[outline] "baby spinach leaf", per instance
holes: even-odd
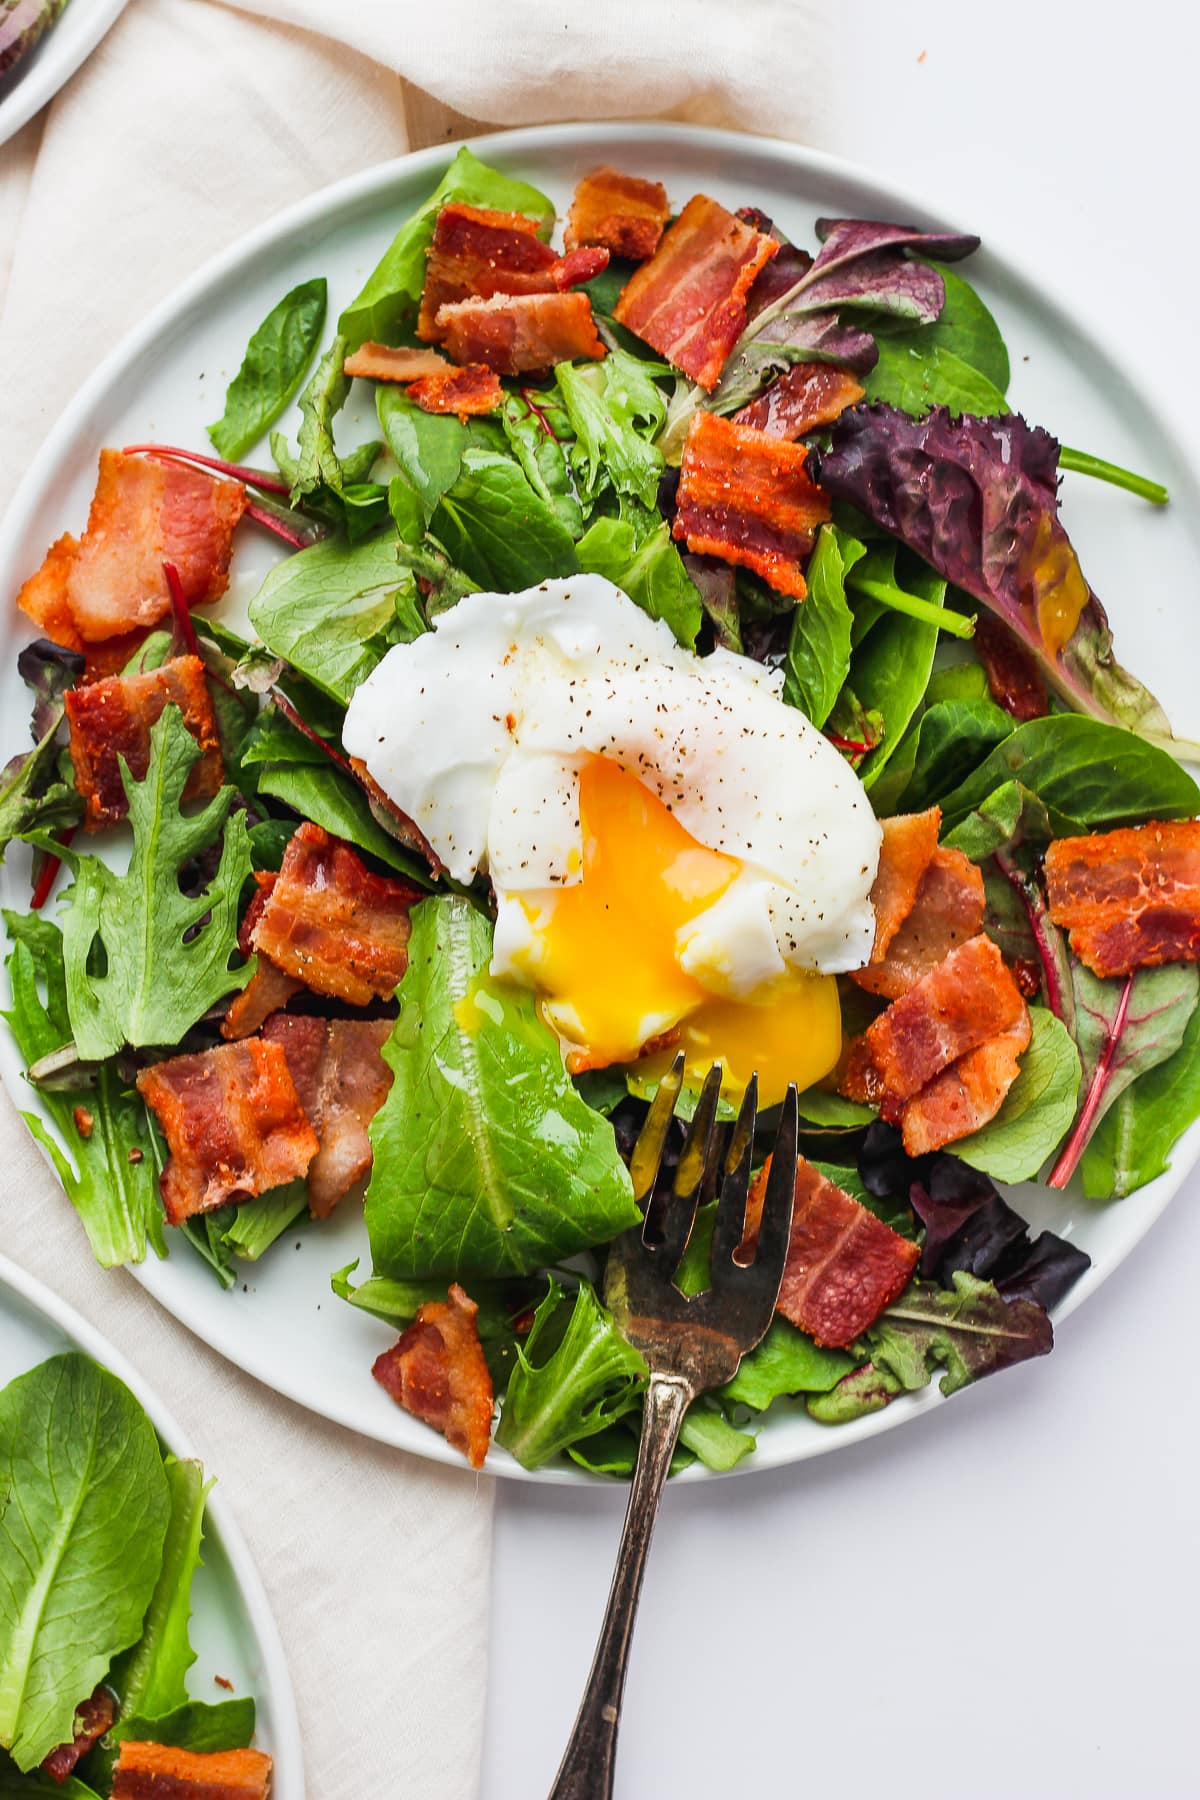
[[[598,1433],[637,1405],[649,1375],[643,1357],[625,1340],[588,1282],[583,1280],[570,1302],[553,1278],[526,1337],[518,1347],[495,1439],[526,1468],[538,1468],[574,1443]]]
[[[609,1122],[580,1099],[563,1067],[557,1040],[538,1017],[532,993],[487,979],[493,937],[490,923],[463,898],[437,897],[413,909],[408,971],[399,991],[400,1013],[384,1055],[396,1078],[370,1129],[375,1162],[366,1201],[366,1217],[376,1272],[405,1280],[434,1276],[526,1274],[612,1237],[641,1218]]]
[[[167,1458],[165,1463],[170,1509],[159,1574],[137,1643],[113,1664],[109,1681],[120,1698],[122,1719],[110,1734],[114,1739],[131,1735],[124,1720],[135,1713],[156,1716],[183,1706],[187,1699],[186,1672],[196,1658],[189,1639],[192,1581],[200,1560],[205,1500],[213,1483],[205,1482],[203,1469],[197,1461]]]
[[[1079,835],[1086,829],[1079,821],[1048,808],[1040,798],[1020,782],[1015,780],[1003,783],[960,820],[953,829],[943,834],[943,842],[962,851],[974,861],[983,862],[1007,846],[1023,844],[1044,845],[1057,836]]]
[[[386,442],[411,490],[419,497],[426,525],[444,494],[459,479],[464,451],[470,448],[501,451],[507,440],[490,419],[471,419],[465,422],[452,415],[432,415],[421,410],[400,385],[381,383],[376,388],[376,410]],[[418,541],[401,529],[408,542]]]
[[[154,1162],[148,1153],[150,1134],[143,1103],[112,1063],[104,1063],[95,1071],[94,1084],[84,1092],[44,1090],[39,1094],[60,1135],[55,1138],[35,1113],[23,1114],[29,1130],[50,1157],[71,1202],[82,1220],[96,1259],[104,1268],[144,1259],[148,1234],[161,1239],[160,1210]],[[57,925],[35,914],[21,916],[6,912],[3,916],[12,945],[6,961],[13,1001],[4,1017],[27,1066],[71,1042],[61,931]],[[77,1106],[90,1116],[91,1125],[84,1135],[76,1118]]]
[[[882,739],[864,759],[858,773],[868,791],[878,779],[920,705],[931,673],[938,635],[937,627],[889,610],[874,623],[853,653],[848,684],[867,714],[877,713],[882,721]],[[916,568],[904,575],[903,584],[920,599],[939,609],[944,603],[947,584],[930,569]],[[891,579],[896,585],[902,585],[893,571]]]
[[[398,564],[396,537],[389,530],[353,546],[334,536],[284,559],[272,568],[249,606],[249,620],[270,652],[284,658],[324,692],[343,705],[380,658],[383,649],[372,641],[396,622],[398,594],[414,590],[412,574]]]
[[[592,501],[607,486],[619,495],[639,500],[646,508],[654,508],[665,459],[650,440],[666,418],[666,400],[643,364],[620,349],[614,349],[600,363],[585,367],[560,362],[555,373],[559,395],[576,437],[570,456],[583,496]]]
[[[1067,1133],[1075,1116],[1081,1073],[1079,1053],[1065,1025],[1045,1008],[1031,1007],[1031,1042],[1021,1058],[1019,1073],[995,1118],[976,1132],[954,1144],[953,1153],[959,1159],[1005,1183],[1032,1180]]]
[[[83,1766],[100,1791],[109,1793],[121,1740],[128,1739],[177,1747],[202,1755],[250,1746],[255,1732],[256,1704],[248,1695],[210,1704],[190,1700],[160,1716],[124,1715],[88,1757]]]
[[[579,541],[576,550],[580,569],[607,577],[653,618],[666,621],[682,646],[693,648],[704,615],[700,597],[671,538],[670,526],[655,513],[644,512],[634,503],[627,506],[621,518],[599,517]]]
[[[556,215],[549,199],[532,186],[487,166],[463,145],[432,194],[402,226],[354,302],[340,315],[339,328],[352,351],[368,339],[389,343],[411,329],[415,321],[426,270],[426,257],[439,209],[452,200],[501,211],[523,212],[539,221],[539,235],[547,241]]]
[[[877,1116],[874,1108],[845,1098],[835,1092],[813,1086],[799,1096],[799,1117],[808,1124],[833,1130],[855,1129],[867,1124]]]
[[[1054,1333],[1043,1307],[1026,1299],[1004,1300],[992,1284],[959,1270],[952,1275],[952,1288],[944,1289],[916,1280],[866,1333],[875,1367],[888,1372],[909,1392],[927,1386],[936,1367],[944,1367],[939,1390],[947,1396],[976,1380],[1029,1358],[1050,1352]]]
[[[99,1061],[125,1047],[175,1045],[208,1008],[246,983],[249,965],[236,966],[239,892],[251,869],[245,813],[229,813],[235,790],[226,786],[197,812],[185,816],[179,808],[188,775],[201,752],[175,705],[168,706],[152,729],[150,759],[145,780],[133,780],[122,760],[122,778],[128,801],[133,847],[128,872],[119,875],[94,855],[74,858],[75,880],[64,896],[63,942],[68,1009],[75,1043],[82,1058]],[[224,827],[223,843],[217,873],[198,894],[184,894],[179,879],[182,867],[212,844]]]
[[[304,818],[365,851],[422,887],[431,885],[428,866],[408,851],[376,821],[362,788],[327,760],[320,763],[275,764],[264,768],[257,781],[257,792],[280,801]]]
[[[923,811],[957,789],[996,746],[1003,743],[1015,729],[1012,717],[987,698],[963,700],[944,700],[928,706],[912,729],[916,733],[910,778],[899,798],[897,810],[908,812]]]
[[[207,430],[218,455],[229,461],[239,461],[278,417],[297,390],[319,343],[325,319],[327,284],[323,277],[297,285],[275,306],[252,335],[239,370],[227,390],[222,418]]]
[[[760,1344],[743,1359],[735,1376],[718,1393],[728,1402],[744,1404],[761,1413],[781,1396],[799,1393],[826,1393],[853,1371],[856,1359],[845,1351],[820,1347],[806,1334],[777,1314]]]
[[[1084,1150],[1079,1167],[1086,1196],[1091,1199],[1124,1198],[1168,1169],[1171,1153],[1182,1134],[1200,1115],[1200,1006],[1190,1014],[1179,1048],[1163,1062],[1139,1076],[1110,1105]]]
[[[909,340],[900,341],[881,336],[877,340],[879,359],[864,380],[867,400],[887,402],[918,418],[935,406],[945,406],[953,418],[965,414],[988,416],[1008,411],[1003,394],[988,378],[945,346]]]
[[[935,322],[915,326],[901,322],[877,321],[874,327],[877,343],[882,346],[909,346],[922,351],[937,349],[949,352],[983,377],[1003,396],[1007,392],[1010,376],[1009,356],[1003,338],[991,312],[969,282],[942,263],[929,263],[941,277],[944,293],[941,312]]]
[[[160,1570],[170,1508],[167,1481],[153,1428],[139,1404],[115,1377],[75,1352],[54,1357],[13,1381],[0,1394],[0,1490],[8,1501],[0,1518],[0,1741],[22,1770],[32,1769],[56,1746],[71,1739],[76,1706],[106,1676],[112,1658],[136,1640]]]
[[[785,662],[784,698],[818,727],[825,725],[850,670],[852,614],[846,597],[845,578],[849,570],[866,555],[866,546],[831,523],[821,526],[806,573],[807,597],[794,611]]]
[[[494,452],[468,448],[462,452],[462,467],[452,486],[442,496],[431,521],[432,531],[453,562],[483,588],[503,592],[517,592],[546,579],[571,575],[579,570],[573,539],[554,511],[537,496],[517,464]]]
[[[506,395],[501,411],[501,423],[510,448],[535,493],[552,510],[574,538],[582,531],[583,513],[572,486],[565,447],[573,440],[573,428],[566,412],[550,391],[524,389]]]

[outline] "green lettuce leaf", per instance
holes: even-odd
[[[524,1343],[519,1345],[495,1439],[527,1468],[538,1468],[572,1444],[600,1432],[638,1404],[649,1374],[642,1356],[622,1336],[588,1282],[582,1281],[570,1304],[558,1282],[551,1280],[549,1291],[538,1308]]]
[[[273,764],[265,767],[257,777],[257,792],[281,802],[299,815],[370,854],[424,888],[430,886],[429,866],[410,852],[376,821],[362,788],[327,760],[320,763]]]
[[[77,1353],[66,1353],[15,1379],[0,1394],[0,1489],[7,1502],[0,1520],[0,1741],[23,1771],[33,1768],[56,1746],[72,1738],[75,1708],[103,1679],[114,1656],[136,1641],[160,1571],[170,1508],[168,1484],[155,1434],[140,1405],[116,1378]]]
[[[693,648],[703,617],[702,601],[672,540],[669,526],[657,514],[628,511],[620,518],[600,517],[578,542],[577,553],[580,569],[604,576],[619,587],[653,618],[666,621],[683,647]]]
[[[297,390],[319,344],[325,316],[327,293],[326,279],[320,277],[295,286],[269,313],[250,338],[240,369],[227,389],[223,417],[207,429],[219,456],[228,461],[238,462],[278,417]]]
[[[577,573],[578,565],[572,535],[554,511],[534,491],[517,463],[494,452],[468,448],[462,454],[462,467],[453,485],[443,494],[430,522],[433,533],[455,565],[486,590],[515,593],[546,579]]]
[[[469,449],[501,452],[507,440],[492,420],[476,418],[460,421],[455,415],[435,415],[422,411],[399,384],[380,383],[376,390],[376,410],[386,442],[408,487],[419,501],[424,525],[430,521],[443,495],[455,484],[461,472],[464,453]],[[396,521],[407,541],[418,541],[421,532],[406,528]]]
[[[551,392],[524,389],[506,395],[501,411],[501,422],[508,444],[533,490],[574,537],[579,537],[583,523],[583,512],[572,485],[565,447],[574,435],[569,416]]]
[[[257,1261],[286,1231],[308,1211],[309,1200],[307,1182],[298,1179],[239,1205],[222,1233],[222,1243],[232,1256],[251,1262]]]
[[[493,937],[491,923],[462,897],[436,897],[413,909],[408,970],[399,991],[400,1014],[384,1055],[396,1078],[370,1129],[375,1160],[365,1205],[375,1271],[406,1281],[431,1276],[504,1276],[534,1272],[591,1245],[607,1242],[641,1218],[609,1122],[580,1099],[564,1069],[557,1041],[538,1017],[532,993],[487,979]]]
[[[77,823],[82,815],[82,800],[73,784],[58,775],[60,754],[57,737],[65,709],[60,704],[46,732],[33,748],[12,758],[0,772],[0,862],[9,843],[33,831],[52,833]]]
[[[714,1401],[707,1396],[701,1396],[688,1408],[681,1425],[679,1442],[709,1468],[717,1472],[728,1472],[756,1448],[756,1435],[737,1428],[729,1422]]]
[[[1042,1307],[1028,1300],[1003,1300],[992,1284],[958,1269],[953,1275],[953,1289],[942,1289],[916,1280],[867,1332],[875,1365],[890,1371],[907,1391],[924,1388],[937,1367],[945,1369],[938,1386],[946,1397],[977,1379],[1031,1357],[1048,1353],[1054,1341],[1049,1319]]]
[[[1022,1056],[1019,1073],[995,1118],[976,1132],[952,1145],[954,1156],[998,1180],[1013,1183],[1033,1179],[1067,1133],[1075,1116],[1081,1073],[1080,1055],[1067,1028],[1046,1007],[1030,1007],[1032,1033],[1030,1044]]]
[[[784,667],[784,698],[819,728],[825,724],[850,671],[852,613],[846,598],[845,575],[866,553],[866,546],[831,523],[821,526],[806,573],[807,597],[794,611]]]
[[[375,666],[387,645],[380,637],[396,625],[399,591],[412,595],[415,586],[410,572],[398,563],[396,537],[390,530],[349,547],[345,540],[334,536],[284,559],[271,569],[249,606],[249,621],[271,653],[286,659],[324,693],[345,706],[357,686]]]
[[[349,393],[351,378],[345,375],[343,365],[349,347],[341,336],[335,338],[319,363],[310,382],[300,397],[301,422],[290,499],[293,506],[306,497],[322,493],[341,495],[347,478],[334,444],[333,419],[344,405]]]
[[[1079,1167],[1086,1196],[1091,1199],[1123,1198],[1163,1173],[1170,1165],[1170,1156],[1180,1136],[1200,1115],[1200,1006],[1190,1014],[1179,1048],[1164,1061],[1139,1076],[1120,1093],[1106,1111],[1084,1151]]]
[[[186,1673],[196,1658],[189,1639],[192,1581],[200,1560],[205,1502],[212,1483],[206,1482],[200,1462],[169,1457],[165,1462],[170,1508],[159,1574],[144,1620],[139,1641],[112,1666],[110,1682],[121,1701],[121,1720],[110,1735],[118,1737],[132,1735],[122,1722],[134,1714],[157,1716],[183,1706],[187,1702]]]
[[[128,800],[133,849],[128,872],[118,875],[95,855],[75,857],[75,880],[65,895],[63,939],[67,1000],[74,1041],[84,1060],[102,1060],[125,1046],[174,1046],[209,1007],[246,984],[249,965],[230,967],[236,957],[239,896],[252,868],[244,813],[229,814],[235,790],[226,786],[198,811],[184,816],[179,806],[188,775],[201,752],[175,705],[168,706],[152,729],[150,761],[145,780],[133,780],[122,759],[122,778]],[[199,894],[184,895],[179,882],[181,867],[211,845],[224,826],[224,837],[217,873]]]
[[[211,1704],[189,1700],[161,1716],[148,1717],[140,1713],[121,1717],[113,1728],[88,1755],[81,1767],[102,1793],[110,1793],[113,1773],[122,1741],[149,1742],[179,1747],[201,1755],[250,1746],[255,1732],[256,1706],[252,1697],[239,1697]]]
[[[826,1393],[852,1372],[856,1359],[845,1351],[818,1347],[808,1335],[777,1315],[759,1345],[743,1358],[735,1377],[718,1392],[723,1400],[748,1406],[758,1412],[764,1411],[780,1396],[801,1393]]]
[[[610,487],[620,496],[637,499],[648,508],[654,508],[665,459],[651,441],[666,417],[666,400],[642,362],[619,349],[611,349],[603,361],[585,368],[562,362],[555,371],[557,389],[576,436],[570,457],[583,496],[593,501],[603,489]]]

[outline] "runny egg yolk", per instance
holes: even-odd
[[[542,906],[523,901],[531,928],[530,942],[520,957],[522,972],[541,994],[544,1014],[563,1037],[580,1048],[579,1067],[633,1062],[654,1039],[667,1036],[669,1045],[653,1050],[642,1066],[650,1076],[683,1049],[689,1078],[699,1083],[715,1060],[723,1063],[734,1098],[757,1069],[761,1102],[769,1105],[782,1098],[790,1081],[803,1089],[831,1072],[842,1048],[837,986],[834,978],[792,970],[741,1000],[713,994],[679,964],[679,934],[723,894],[742,871],[740,861],[700,845],[656,795],[612,761],[596,756],[581,770],[579,796],[582,843],[582,878]]]

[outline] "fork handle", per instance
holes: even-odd
[[[613,1790],[616,1745],[627,1661],[647,1557],[666,1478],[686,1410],[694,1395],[691,1385],[677,1378],[653,1374],[646,1395],[642,1435],[605,1616],[583,1698],[549,1800],[610,1800]]]

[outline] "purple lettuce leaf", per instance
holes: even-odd
[[[52,727],[61,723],[65,711],[63,697],[67,690],[74,687],[85,667],[85,657],[78,652],[60,646],[45,638],[39,638],[23,647],[17,658],[18,672],[33,694],[32,736],[37,741],[45,737]]]
[[[1006,1301],[991,1284],[960,1270],[954,1273],[950,1287],[939,1288],[920,1281],[913,1282],[900,1299],[887,1309],[867,1334],[875,1367],[892,1373],[908,1392],[927,1386],[936,1367],[945,1369],[938,1386],[946,1397],[970,1383],[1035,1356],[1045,1355],[1053,1348],[1053,1330],[1047,1313],[1037,1302],[1021,1298]]]
[[[783,243],[779,250],[757,275],[747,297],[747,319],[750,324],[770,305],[795,289],[813,266],[813,257],[797,245]]]
[[[733,567],[719,559],[685,552],[681,555],[683,563],[700,596],[704,611],[712,626],[716,645],[739,654],[743,652],[736,588],[736,573]]]

